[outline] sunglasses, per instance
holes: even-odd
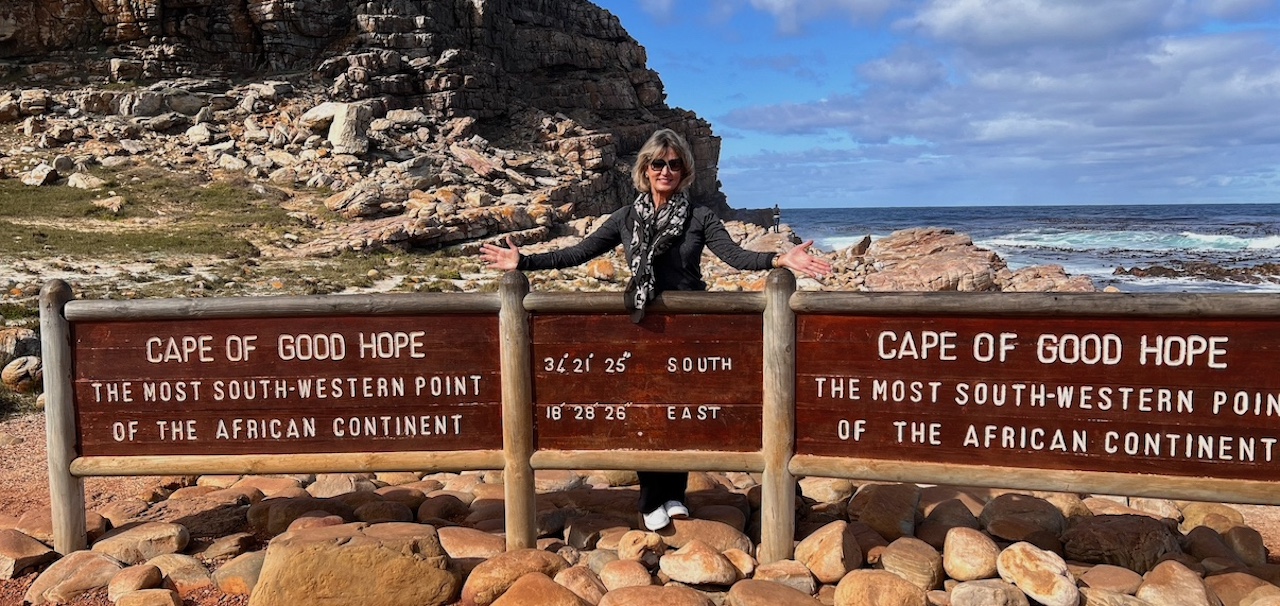
[[[683,171],[684,167],[683,159],[677,158],[671,160],[657,159],[650,161],[649,168],[652,172],[659,173],[665,168],[669,168],[674,173],[679,173]]]

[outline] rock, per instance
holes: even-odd
[[[1207,588],[1199,575],[1177,562],[1166,561],[1158,564],[1145,575],[1143,583],[1134,596],[1160,606],[1214,606],[1218,600],[1210,598]]]
[[[1233,526],[1222,536],[1226,543],[1240,560],[1248,566],[1260,566],[1267,562],[1268,550],[1261,534],[1255,529],[1245,526]]]
[[[65,603],[89,591],[106,587],[113,577],[124,567],[120,562],[109,556],[94,551],[78,551],[67,555],[53,564],[37,577],[25,595],[25,601],[34,606]]]
[[[1030,606],[1026,595],[1016,587],[1006,582],[994,579],[961,582],[950,591],[950,606]]]
[[[317,498],[324,498],[340,496],[355,492],[371,492],[377,488],[364,474],[334,473],[318,474],[316,480],[306,488],[307,492]]]
[[[288,606],[307,603],[360,606],[371,604],[414,606],[443,605],[451,602],[459,584],[458,576],[448,570],[448,557],[441,547],[434,528],[426,525],[399,523],[372,525],[353,523],[344,525],[287,533],[274,538],[268,546],[258,582],[253,589],[253,606]],[[371,583],[368,576],[370,570],[377,570],[377,583]]]
[[[1099,589],[1081,588],[1081,592],[1083,600],[1081,606],[1155,606],[1144,600],[1128,595]]]
[[[820,583],[836,583],[850,571],[860,567],[863,562],[863,556],[859,545],[847,522],[842,520],[829,523],[802,540],[795,548],[795,560],[807,567]]]
[[[693,540],[699,540],[717,551],[722,552],[734,549],[750,552],[753,546],[749,538],[742,532],[726,524],[720,522],[690,518],[672,520],[672,524],[658,532],[668,546],[679,549]]]
[[[674,581],[694,585],[732,585],[739,577],[737,568],[723,555],[700,541],[694,540],[675,552],[664,555],[659,561],[660,570]]]
[[[24,356],[11,360],[0,372],[0,383],[12,391],[19,393],[30,393],[42,384],[43,376],[42,359],[37,356]]]
[[[143,522],[118,528],[107,533],[91,547],[93,551],[107,555],[128,565],[143,563],[159,555],[180,553],[190,541],[190,535],[187,527],[177,524],[158,522]]]
[[[1127,568],[1105,564],[1101,564],[1091,568],[1079,576],[1080,586],[1123,594],[1133,595],[1142,583],[1142,576]]]
[[[1168,499],[1142,498],[1135,497],[1130,499],[1130,507],[1138,511],[1152,516],[1158,519],[1164,518],[1168,518],[1178,521],[1182,520],[1182,513],[1174,502]]]
[[[46,545],[19,531],[10,529],[2,529],[0,533],[0,579],[11,579],[21,576],[30,570],[54,561],[58,558],[58,554]]]
[[[651,606],[655,605],[670,606],[713,606],[713,602],[708,598],[695,590],[679,586],[635,586],[620,588],[609,592],[601,600],[597,606]]]
[[[67,185],[79,189],[97,189],[107,186],[107,181],[87,173],[77,172],[68,177]]]
[[[653,580],[647,568],[640,561],[630,560],[614,560],[603,564],[598,572],[602,584],[610,591],[623,587],[644,586],[653,585]]]
[[[1028,543],[1021,542],[1014,544],[1002,551],[997,560],[998,571],[1001,579],[1015,585],[1030,598],[1045,606],[1076,606],[1080,598],[1074,579],[1060,556],[1051,552],[1039,549]]]
[[[1181,553],[1178,539],[1170,528],[1161,522],[1145,515],[1121,515],[1117,516],[1099,516],[1075,519],[1070,527],[1062,536],[1064,554],[1067,558],[1081,562],[1121,566],[1142,574],[1148,571],[1159,561],[1169,555]]]
[[[150,559],[147,563],[155,566],[160,569],[173,588],[182,596],[188,596],[199,590],[213,585],[213,581],[207,569],[197,560],[193,557],[181,554],[164,554]]]
[[[462,606],[485,606],[492,603],[518,579],[528,573],[536,572],[552,577],[570,565],[559,555],[535,549],[518,549],[497,555],[476,566],[462,587],[461,602]]]
[[[955,528],[977,529],[981,527],[980,522],[965,503],[958,499],[949,499],[939,503],[931,509],[924,519],[916,528],[916,537],[924,541],[939,550],[943,550],[948,532]]]
[[[182,606],[183,602],[178,592],[169,589],[157,588],[155,589],[144,589],[121,595],[114,606]]]
[[[657,565],[659,558],[666,553],[667,545],[658,534],[645,531],[633,530],[625,533],[621,536],[615,549],[619,559],[640,561],[649,567]]]
[[[975,247],[970,237],[948,229],[920,228],[897,231],[872,243],[864,257],[865,262],[877,266],[882,269],[865,277],[864,286],[871,291],[980,291],[996,290],[996,273],[1004,265],[993,252]]]
[[[1186,533],[1182,540],[1182,547],[1184,551],[1197,559],[1202,560],[1213,558],[1220,558],[1231,561],[1240,562],[1235,552],[1228,546],[1223,538],[1218,532],[1207,526],[1197,526]]]
[[[1214,575],[1205,578],[1204,582],[1211,594],[1219,599],[1224,606],[1229,605],[1235,606],[1267,596],[1280,596],[1280,588],[1255,576],[1241,572],[1232,572]]]
[[[1025,524],[1032,528],[1043,530],[1059,536],[1066,528],[1066,519],[1058,507],[1044,499],[1028,495],[1013,493],[998,496],[986,504],[979,519],[985,529],[1002,521],[1014,520]]]
[[[39,356],[41,352],[39,336],[36,332],[28,328],[9,327],[0,329],[0,367],[5,366],[16,358],[28,356]]]
[[[589,604],[598,604],[601,598],[606,594],[608,590],[598,576],[588,567],[575,565],[558,572],[553,580],[571,591],[585,602]]]
[[[42,163],[29,171],[23,174],[21,178],[22,183],[29,186],[44,186],[51,185],[60,177],[52,165]]]
[[[533,604],[537,604],[541,606],[587,606],[587,602],[568,589],[558,584],[545,574],[538,572],[531,572],[520,577],[496,600],[491,603],[495,606],[523,606]]]
[[[1188,532],[1198,526],[1204,525],[1207,518],[1214,515],[1222,516],[1227,522],[1228,526],[1245,526],[1243,515],[1237,510],[1226,504],[1202,502],[1191,502],[1182,507],[1183,519],[1180,528],[1183,532]]]
[[[726,596],[725,605],[730,606],[818,606],[822,603],[808,594],[786,585],[774,582],[748,579],[735,583]]]
[[[437,531],[441,545],[454,564],[459,566],[464,576],[468,576],[475,567],[484,561],[506,551],[506,541],[502,536],[488,533],[471,528],[457,526],[455,527],[441,527]]]
[[[882,552],[879,565],[883,569],[898,575],[926,591],[941,587],[943,576],[943,565],[942,556],[932,547],[920,540],[912,537],[903,537],[894,541]]]
[[[953,528],[947,535],[943,552],[943,567],[948,576],[962,582],[992,578],[997,575],[997,559],[1001,551],[992,539],[980,531],[968,528]]]
[[[800,479],[798,483],[803,496],[821,503],[829,503],[844,502],[850,500],[856,492],[856,487],[853,482],[847,479],[837,478],[806,477]]]
[[[92,204],[96,207],[103,208],[113,213],[119,213],[127,201],[123,196],[117,196],[119,195],[93,201]]]
[[[234,595],[250,595],[259,580],[266,555],[266,551],[255,551],[239,555],[221,566],[212,575],[213,582],[218,589],[224,593]]]
[[[111,579],[107,586],[107,598],[116,603],[123,594],[141,590],[160,588],[164,580],[164,573],[157,567],[151,564],[139,564],[122,569]]]
[[[362,103],[345,103],[338,106],[334,112],[333,119],[328,131],[328,140],[332,145],[335,154],[346,154],[361,155],[367,152],[369,148],[367,133],[372,117],[372,110],[366,105]]]
[[[792,588],[806,595],[813,595],[817,590],[817,582],[807,567],[794,560],[781,560],[757,566],[753,579],[759,581],[768,581]]]
[[[881,570],[860,569],[849,572],[837,585],[835,593],[835,606],[926,606],[925,591],[893,573]]]
[[[850,517],[869,526],[887,541],[891,541],[901,537],[914,535],[916,510],[920,499],[920,488],[913,484],[869,484],[862,487],[851,501],[849,507]]]

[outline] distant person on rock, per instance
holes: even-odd
[[[722,260],[739,270],[761,270],[780,266],[814,278],[831,274],[831,264],[807,253],[813,242],[809,240],[781,254],[748,251],[737,245],[712,209],[693,205],[685,192],[695,179],[694,162],[689,144],[677,133],[665,128],[654,133],[642,147],[632,171],[633,183],[640,193],[632,204],[615,211],[600,228],[572,247],[540,254],[522,255],[509,235],[505,247],[484,243],[480,256],[493,270],[546,270],[576,266],[622,245],[632,276],[625,289],[625,301],[633,322],[642,322],[646,306],[660,291],[705,291],[699,262],[704,248],[708,247]],[[639,472],[640,488],[639,508],[647,529],[658,530],[667,526],[672,518],[685,518],[690,513],[684,503],[688,476],[684,473],[662,472]]]
[[[780,233],[780,227],[781,209],[776,203],[773,208],[772,215],[772,228],[775,233]]]

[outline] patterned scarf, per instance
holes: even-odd
[[[679,192],[659,209],[655,209],[651,195],[643,193],[634,201],[635,209],[630,246],[631,254],[630,267],[633,275],[626,287],[626,305],[634,324],[644,319],[646,304],[654,297],[656,280],[653,269],[654,260],[669,249],[675,239],[683,233],[689,214],[690,204],[684,192]]]

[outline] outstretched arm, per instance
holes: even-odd
[[[814,241],[809,240],[779,255],[776,260],[777,265],[813,278],[817,278],[832,275],[832,266],[828,261],[811,255],[808,251]]]

